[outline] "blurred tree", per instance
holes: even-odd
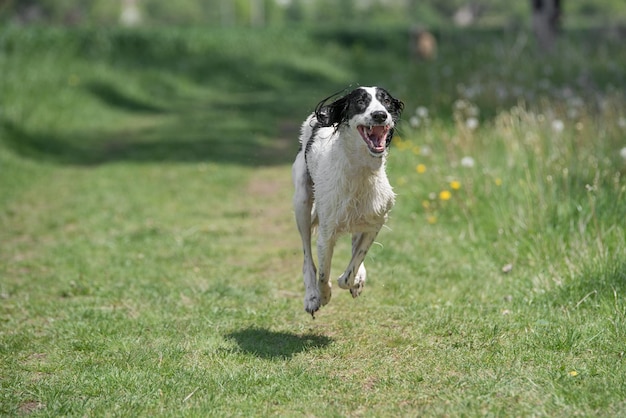
[[[292,0],[285,3],[286,11],[286,17],[288,21],[295,22],[300,22],[305,20],[306,11],[302,0]]]
[[[559,27],[561,15],[561,0],[531,0],[532,14],[532,27],[541,49],[550,52],[554,47]]]
[[[178,0],[135,0],[136,10],[141,18],[141,24],[209,25],[214,26],[265,26],[295,23],[344,25],[352,22],[364,26],[375,24],[410,27],[416,24],[427,28],[446,27],[453,23],[455,15],[462,9],[467,17],[471,14],[470,25],[508,25],[512,23],[528,22],[529,16],[537,22],[537,30],[547,34],[545,45],[550,45],[550,36],[556,37],[554,17],[550,18],[548,9],[556,0],[534,0],[521,2],[507,2],[500,0]],[[123,0],[0,0],[0,21],[27,24],[39,23],[54,24],[88,24],[109,25],[122,23],[120,6]],[[620,24],[626,22],[626,0],[577,0],[568,3],[567,16],[570,23],[603,25]],[[538,12],[531,14],[533,8]]]
[[[265,26],[265,0],[250,0],[250,22],[251,26],[259,27],[261,26]]]

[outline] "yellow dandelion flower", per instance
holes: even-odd
[[[437,217],[433,215],[431,215],[427,217],[427,222],[430,224],[435,224],[437,221]]]
[[[414,146],[412,149],[413,154],[418,155],[420,154],[420,150],[419,146]]]
[[[422,174],[426,172],[427,170],[426,166],[423,164],[418,164],[416,167],[416,169],[417,173]]]
[[[69,85],[73,87],[78,86],[80,82],[80,78],[75,74],[71,74],[68,78],[68,85]]]
[[[573,370],[567,374],[571,375],[570,376],[574,377],[578,376],[578,372],[575,370]]]
[[[411,141],[409,140],[401,140],[403,139],[397,140],[394,136],[394,141],[400,150],[405,150],[411,148],[413,145]]]
[[[431,204],[430,205],[430,201],[426,200],[423,200],[422,203],[422,207],[425,209],[429,209]]]
[[[502,184],[502,180],[500,178],[496,178],[494,181],[496,185],[497,186],[501,186]]]
[[[439,193],[439,199],[443,201],[446,201],[450,199],[452,195],[451,196],[451,192],[447,190],[444,190]]]
[[[450,182],[450,187],[454,190],[459,190],[461,187],[461,183],[458,181],[455,180]]]

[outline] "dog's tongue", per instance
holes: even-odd
[[[361,135],[369,147],[373,152],[380,153],[384,151],[386,146],[386,140],[389,130],[389,126],[360,126],[359,129]]]
[[[376,148],[384,148],[386,143],[386,138],[388,130],[387,126],[373,126],[370,132],[369,137],[372,141]]]

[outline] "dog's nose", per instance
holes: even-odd
[[[387,112],[383,111],[375,111],[371,113],[371,116],[374,121],[374,122],[379,123],[385,122],[387,118]]]

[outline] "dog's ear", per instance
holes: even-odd
[[[401,101],[390,96],[391,100],[391,108],[390,112],[395,123],[401,118],[401,114],[404,108],[404,103]],[[386,144],[387,148],[392,140],[395,130],[393,127],[387,135]]]
[[[321,126],[326,127],[337,126],[347,119],[348,99],[347,95],[338,99],[329,104],[326,104],[327,101],[335,96],[336,94],[324,99],[316,106],[315,113],[317,119]]]
[[[390,147],[389,146],[392,141],[392,140],[394,133],[394,128],[392,128],[387,135],[386,142],[386,147]]]
[[[391,107],[392,107],[390,114],[391,113],[394,120],[395,121],[399,120],[402,112],[404,108],[404,103],[401,101],[390,96],[391,98],[392,103]]]

